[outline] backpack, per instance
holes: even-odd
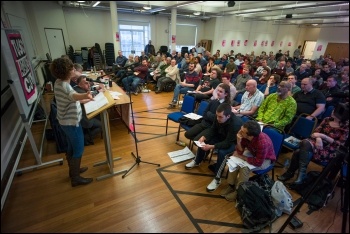
[[[201,123],[202,119],[195,120],[193,119],[188,118],[183,116],[183,117],[180,118],[179,121],[180,124],[184,124],[191,127],[199,123]]]
[[[250,229],[254,229],[254,231],[259,231],[266,226],[271,224],[276,218],[274,206],[267,191],[263,189],[255,182],[251,181],[247,181],[240,184],[237,190],[237,202],[236,206],[240,213],[241,217],[244,227]]]
[[[321,180],[315,188],[311,195],[309,196],[305,202],[308,204],[310,210],[313,211],[317,210],[323,207],[325,204],[332,191],[333,187],[333,183],[332,182],[329,178],[325,177],[323,180]],[[295,186],[294,190],[304,197],[309,191],[309,190],[316,181],[320,176],[321,172],[317,171],[311,171],[307,173],[307,177],[304,182],[299,186]]]

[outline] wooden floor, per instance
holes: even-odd
[[[207,167],[209,162],[204,162],[197,168],[185,171],[184,166],[187,162],[173,163],[166,153],[184,148],[175,144],[177,128],[176,124],[170,123],[167,137],[165,133],[166,117],[172,110],[165,109],[172,98],[172,93],[156,94],[152,92],[132,96],[134,110],[136,135],[138,140],[138,153],[144,161],[134,167],[123,179],[121,174],[102,180],[96,180],[97,177],[110,173],[107,165],[94,167],[95,163],[106,160],[103,139],[96,137],[94,145],[86,146],[81,165],[88,166],[89,170],[81,175],[95,178],[91,184],[85,186],[71,187],[68,175],[68,167],[66,161],[61,165],[55,165],[27,172],[20,176],[15,176],[1,215],[1,232],[29,232],[33,233],[62,232],[183,232],[248,232],[236,225],[242,223],[234,202],[228,202],[220,196],[220,192],[227,184],[224,178],[221,185],[214,193],[206,193],[206,186],[213,180],[213,175]],[[336,188],[335,195],[324,208],[309,215],[307,204],[304,204],[297,216],[304,224],[302,228],[294,230],[287,226],[283,232],[288,233],[303,232],[307,233],[314,232],[341,232],[342,214],[340,207],[340,188]],[[110,120],[113,156],[122,158],[114,163],[114,171],[127,170],[136,162],[130,152],[137,154],[134,140],[120,120]],[[64,158],[64,154],[57,154],[55,142],[44,140],[43,162]],[[28,141],[19,164],[19,168],[35,165],[35,159]],[[288,217],[285,213],[272,224],[272,232],[278,232]],[[32,127],[37,136],[37,142],[40,142],[39,136],[42,131],[42,124],[36,123]],[[283,153],[278,160],[283,163],[290,153]],[[284,169],[276,168],[276,175],[282,174]],[[293,200],[300,198],[292,190]],[[188,143],[182,132],[180,139]],[[318,166],[311,166],[311,169],[321,170]],[[46,94],[46,100],[50,99],[53,95]],[[145,162],[159,163],[160,167]],[[267,228],[260,232],[269,232]]]

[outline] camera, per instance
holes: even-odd
[[[99,92],[96,87],[91,87],[91,93],[94,98],[96,95],[98,95]]]

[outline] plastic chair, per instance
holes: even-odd
[[[299,115],[287,134],[285,134],[285,139],[283,143],[283,146],[293,151],[299,148],[299,145],[292,141],[288,141],[287,138],[291,136],[297,139],[297,140],[301,140],[310,137],[310,136],[317,125],[318,120],[315,116],[313,120],[310,120],[305,117],[310,115],[308,115],[308,114],[304,113],[303,113]]]
[[[238,103],[239,104],[241,104],[241,100],[243,95],[243,93],[238,93],[234,99],[234,101]]]
[[[277,128],[271,125],[265,125],[262,131],[263,132],[269,136],[273,143],[274,150],[276,157],[276,161],[273,163],[267,168],[263,170],[259,170],[253,171],[254,174],[261,175],[265,174],[272,170],[272,178],[274,181],[274,172],[275,162],[276,164],[283,145],[284,139],[285,134],[284,131]]]
[[[185,97],[180,111],[174,112],[167,115],[166,126],[166,134],[167,136],[168,124],[169,119],[174,122],[179,123],[179,119],[184,115],[188,113],[192,113],[194,110],[194,108],[195,98],[191,96],[187,95]]]
[[[204,100],[202,100],[197,110],[196,114],[203,116],[204,112],[208,106],[209,102]],[[184,124],[179,124],[177,136],[177,142],[179,139],[180,129],[182,128],[186,131],[190,129],[193,126],[189,126]],[[190,146],[192,142],[192,141],[191,139],[190,142]]]
[[[332,112],[333,111],[335,107],[333,106],[328,106],[323,114],[322,113],[321,120],[322,120],[327,117],[330,117]]]

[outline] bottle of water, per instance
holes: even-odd
[[[176,145],[177,144],[181,146],[186,146],[186,143],[180,141],[176,141]]]

